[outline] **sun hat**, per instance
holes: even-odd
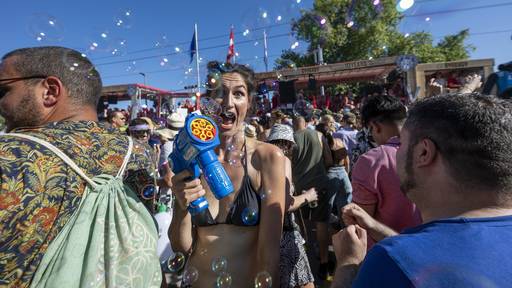
[[[185,118],[180,114],[177,113],[173,113],[167,117],[167,125],[173,130],[178,130],[184,127],[185,123]]]
[[[268,135],[267,142],[268,142],[276,140],[284,140],[289,141],[295,144],[295,141],[293,135],[293,130],[290,126],[282,124],[275,124],[271,129],[269,136]]]
[[[179,131],[177,130],[173,130],[166,128],[160,128],[155,131],[155,135],[156,134],[159,136],[168,140],[173,140]]]

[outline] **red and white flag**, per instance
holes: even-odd
[[[234,34],[233,27],[231,27],[230,37],[229,44],[228,52],[226,60],[227,63],[230,63],[231,59],[231,58],[235,56],[234,39]]]

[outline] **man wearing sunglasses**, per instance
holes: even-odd
[[[31,136],[50,143],[69,157],[88,178],[103,174],[116,175],[120,170],[129,146],[129,138],[122,136],[116,131],[98,122],[96,108],[101,93],[102,83],[100,76],[91,62],[81,53],[64,47],[37,47],[16,50],[4,55],[0,63],[0,114],[5,118],[7,132]],[[17,287],[29,287],[49,246],[66,224],[80,204],[86,185],[85,179],[63,162],[62,158],[37,142],[12,135],[0,135],[0,286]],[[135,145],[123,175],[124,183],[133,187],[133,191],[139,196],[144,183],[153,183],[153,178],[141,177],[153,170],[150,160]]]

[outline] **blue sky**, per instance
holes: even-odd
[[[2,15],[0,55],[16,48],[43,45],[61,45],[77,49],[86,53],[98,67],[106,85],[130,83],[143,83],[143,77],[137,73],[142,72],[147,75],[147,84],[163,89],[178,90],[195,83],[195,71],[185,74],[189,69],[189,57],[187,52],[193,32],[193,24],[198,22],[200,54],[204,62],[213,59],[225,60],[230,26],[235,27],[235,41],[239,62],[248,63],[257,71],[264,71],[262,31],[251,31],[255,27],[274,25],[268,29],[270,64],[284,50],[297,41],[290,34],[289,20],[299,16],[300,9],[310,8],[314,0],[218,0],[214,1],[194,0],[183,1],[171,0],[164,1],[150,0],[103,0],[73,1],[53,0],[39,1],[33,0],[21,1],[3,0],[2,5]],[[508,0],[416,0],[416,4],[405,13],[406,17],[399,27],[405,33],[423,30],[430,31],[438,40],[443,36],[469,27],[471,35],[468,42],[478,49],[470,56],[475,59],[482,58],[495,58],[497,64],[512,60],[512,25],[509,20],[512,5],[460,11],[467,8],[512,2]],[[296,50],[305,52],[307,45],[301,42]],[[93,43],[98,44],[94,52],[87,48]],[[241,35],[247,28],[251,32],[246,36]],[[436,13],[440,11],[454,11],[450,13]],[[266,12],[267,18],[260,17]],[[425,17],[430,17],[430,21],[425,21]]]

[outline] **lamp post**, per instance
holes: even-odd
[[[323,55],[323,50],[320,44],[318,44],[317,49],[317,54],[316,61],[318,65],[322,65],[324,64]],[[321,96],[325,96],[325,90],[323,85],[321,85],[320,90],[320,92]]]
[[[139,72],[139,75],[143,76],[144,81],[144,85],[145,87],[147,83],[146,82],[146,74],[142,72]],[[146,95],[145,102],[146,107],[148,104],[147,96]]]
[[[143,81],[145,87],[146,85],[146,74],[142,72],[140,72],[139,75],[143,76],[144,82]]]

